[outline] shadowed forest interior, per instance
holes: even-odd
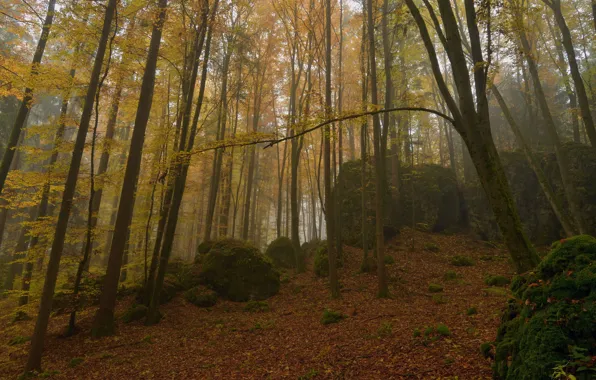
[[[233,378],[356,379],[596,379],[596,90],[596,0],[2,0],[0,10],[0,378],[113,379],[148,378],[229,379]]]

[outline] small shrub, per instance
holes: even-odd
[[[392,326],[391,322],[383,322],[379,328],[377,330],[377,336],[381,338],[384,337],[390,336],[392,333]]]
[[[337,323],[346,318],[346,316],[340,312],[335,311],[330,309],[325,309],[322,316],[321,321],[322,324],[325,325],[336,323]]]
[[[146,306],[142,304],[133,304],[129,309],[125,311],[124,316],[123,314],[122,319],[124,323],[128,323],[139,320],[143,318],[147,315],[148,310],[147,306]]]
[[[477,314],[477,312],[478,312],[476,307],[471,307],[467,309],[466,314],[467,315],[469,316]]]
[[[267,302],[261,301],[248,301],[244,307],[244,311],[253,313],[258,312],[266,312],[270,310],[270,308]]]
[[[19,345],[27,342],[32,339],[31,338],[27,336],[16,336],[9,340],[8,345],[11,346]]]
[[[508,285],[510,281],[507,277],[499,275],[490,276],[492,275],[490,275],[485,278],[485,284],[489,286],[500,286],[500,287]]]
[[[470,257],[461,255],[456,255],[458,256],[454,256],[451,260],[451,264],[454,266],[462,267],[467,266],[473,266],[475,263]]]
[[[309,380],[314,378],[318,375],[318,371],[314,369],[310,369],[307,373],[298,377],[298,380]]]
[[[425,242],[424,248],[426,251],[433,252],[439,252],[440,250],[439,246],[436,243],[432,242],[427,242],[426,244]]]
[[[431,326],[429,326],[425,328],[424,332],[424,336],[427,337],[431,335],[434,331],[434,328]]]
[[[428,291],[432,293],[438,293],[443,292],[443,286],[439,284],[431,283],[430,285],[429,283]]]
[[[456,280],[458,278],[458,274],[454,271],[446,271],[443,277],[444,280],[448,281],[452,280]]]
[[[421,331],[417,328],[415,329],[414,329],[413,333],[413,337],[416,338],[421,336],[422,335]]]
[[[188,290],[184,293],[184,297],[186,301],[196,306],[201,307],[210,307],[214,306],[217,302],[217,293],[212,290],[202,286],[198,286]]]
[[[15,313],[15,314],[12,319],[12,323],[14,323],[22,321],[26,321],[31,320],[31,318],[26,312],[21,310],[17,310]]]
[[[328,277],[329,273],[329,264],[327,252],[327,244],[321,244],[317,249],[315,253],[314,264],[314,268],[315,274],[319,277]]]
[[[446,325],[442,324],[438,324],[435,330],[436,332],[437,333],[442,336],[450,336],[451,334],[451,333],[449,329]]]
[[[391,265],[395,263],[395,260],[393,256],[389,255],[386,254],[384,257],[384,263],[387,265]]]
[[[445,304],[448,302],[446,298],[443,295],[439,294],[434,294],[432,297],[433,302],[436,304]]]
[[[78,357],[74,357],[76,358],[73,358],[69,361],[68,366],[71,368],[77,367],[79,365],[84,362],[84,358]]]

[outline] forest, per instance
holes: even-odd
[[[0,379],[445,379],[596,380],[596,178],[596,0],[0,0]]]

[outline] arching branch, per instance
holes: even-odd
[[[272,139],[265,135],[262,139],[258,138],[252,141],[234,142],[209,147],[202,149],[195,150],[190,154],[195,154],[222,148],[248,146],[264,143],[268,144],[263,147],[263,149],[271,147],[282,142],[294,139],[300,137],[323,127],[327,125],[341,121],[349,120],[372,115],[391,112],[409,111],[420,112],[425,112],[433,114],[445,119],[455,126],[455,120],[442,112],[427,108],[421,107],[396,107],[389,109],[382,109],[364,112],[349,114],[326,120],[310,128],[305,129],[299,132],[287,137]]]

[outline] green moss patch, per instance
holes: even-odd
[[[265,254],[273,263],[276,267],[287,268],[294,268],[297,266],[298,254],[294,247],[291,240],[286,237],[279,237],[271,242],[267,248]]]

